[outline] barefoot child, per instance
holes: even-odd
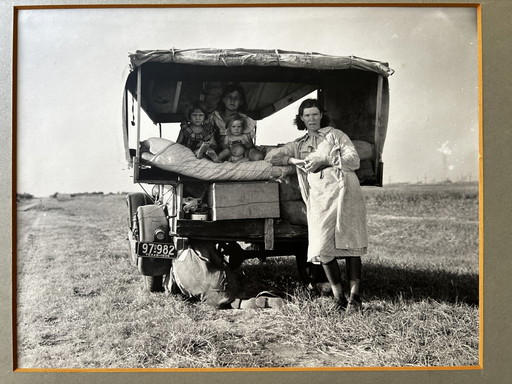
[[[215,151],[217,144],[214,135],[214,129],[212,125],[206,123],[207,111],[203,103],[199,101],[195,101],[187,112],[187,122],[182,123],[180,132],[176,142],[189,148],[195,153],[197,158],[201,160],[205,155],[215,162],[220,162]]]
[[[245,127],[245,119],[241,116],[236,114],[227,119],[226,124],[226,135],[221,137],[220,147],[222,148],[218,155],[219,160],[225,160],[229,158],[232,154],[232,149],[235,144],[241,144],[244,148],[244,156],[245,154],[245,150],[248,150],[254,147],[252,139],[249,133],[244,133]]]

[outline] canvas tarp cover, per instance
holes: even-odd
[[[205,48],[203,49],[181,49],[159,50],[139,50],[129,56],[132,70],[147,62],[184,64],[195,65],[232,67],[239,66],[274,66],[322,70],[351,69],[356,69],[375,72],[387,77],[394,73],[387,63],[351,56],[334,56],[311,52],[302,52],[278,50],[242,49],[225,49]]]

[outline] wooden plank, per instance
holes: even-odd
[[[188,220],[177,220],[177,233],[181,236],[202,239],[213,239],[227,241],[264,241],[264,219],[253,219],[210,221]],[[296,225],[292,225],[285,220],[273,220],[274,237],[274,241],[281,240],[307,240],[308,230],[306,226]]]
[[[273,250],[274,248],[274,223],[273,219],[265,219],[264,224],[264,242],[265,250]]]

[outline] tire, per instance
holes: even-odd
[[[126,197],[126,202],[128,209],[128,213],[129,227],[133,230],[132,223],[133,225],[133,219],[137,211],[138,207],[144,205],[153,204],[152,198],[148,194],[139,192],[135,192],[133,193],[129,193]]]
[[[144,289],[145,291],[153,293],[158,292],[164,292],[163,281],[164,276],[144,276],[143,274]]]
[[[126,202],[128,210],[128,229],[129,227],[128,235],[130,239],[133,234],[134,229],[133,222],[134,218],[136,214],[138,207],[152,203],[151,197],[145,193],[135,192],[127,194],[126,198]],[[137,266],[137,256],[132,248],[132,244],[129,240],[128,242],[131,260],[131,265]]]

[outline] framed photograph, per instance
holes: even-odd
[[[1,74],[5,83],[12,81],[12,94],[3,93],[1,131],[13,145],[2,145],[2,161],[13,166],[2,170],[2,204],[13,220],[2,225],[3,258],[12,276],[1,284],[3,321],[0,382],[22,383],[36,375],[41,382],[133,382],[262,380],[263,376],[285,381],[392,381],[492,383],[508,371],[501,300],[506,300],[506,237],[502,206],[489,203],[508,191],[506,156],[507,94],[498,78],[506,76],[502,65],[489,69],[497,56],[507,61],[506,1],[494,0],[483,5],[467,1],[426,3],[420,1],[386,4],[375,2],[241,2],[77,2],[69,3],[13,1],[2,10],[2,49],[12,55],[0,59],[12,76]],[[243,134],[240,157],[232,149]],[[333,253],[322,245],[336,242]]]

